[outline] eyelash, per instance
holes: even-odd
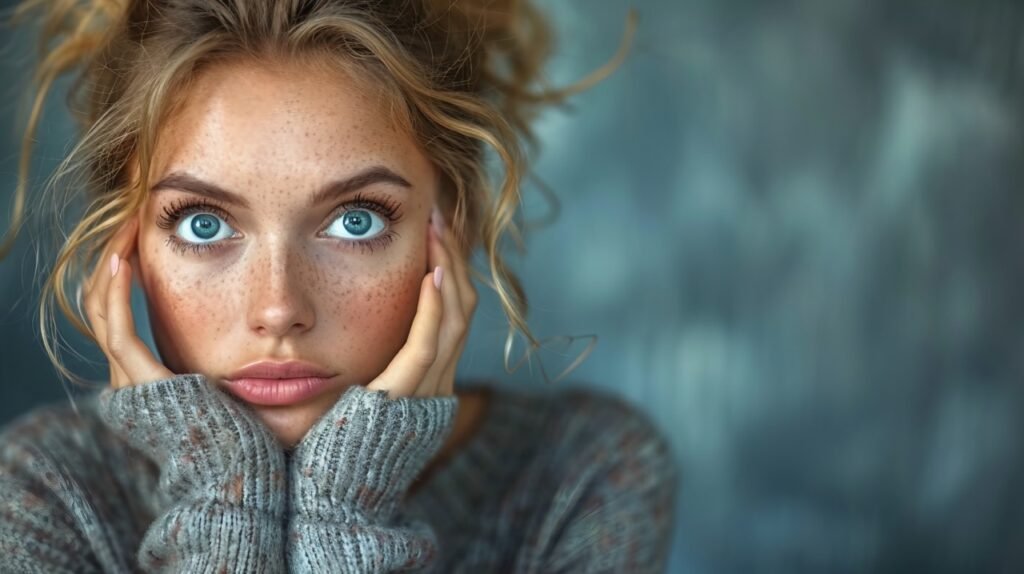
[[[333,221],[348,211],[362,209],[373,211],[385,219],[388,227],[379,236],[366,240],[358,240],[340,239],[339,241],[354,248],[360,248],[362,253],[372,252],[377,248],[386,246],[398,236],[392,227],[402,219],[398,203],[388,198],[374,199],[358,193],[353,199],[342,204],[332,212],[330,221]],[[208,213],[218,216],[230,225],[234,219],[223,208],[205,199],[190,199],[177,200],[163,207],[162,212],[157,219],[157,226],[166,230],[173,230],[184,216],[198,213]],[[181,240],[172,231],[165,243],[178,253],[183,255],[189,252],[198,254],[223,247],[223,240],[207,243],[193,243]]]

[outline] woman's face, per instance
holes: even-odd
[[[150,177],[151,189],[142,215],[137,252],[139,278],[145,291],[154,338],[163,361],[174,373],[202,372],[218,385],[240,368],[261,360],[280,362],[294,359],[315,363],[333,374],[331,391],[296,404],[252,407],[285,445],[295,445],[349,385],[366,385],[381,373],[406,340],[416,310],[420,283],[427,270],[427,222],[437,194],[437,171],[410,135],[394,128],[377,104],[343,74],[332,75],[309,67],[266,67],[253,63],[231,63],[205,70],[191,89],[183,108],[161,129]]]

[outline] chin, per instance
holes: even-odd
[[[277,406],[249,405],[257,416],[275,436],[283,447],[291,449],[298,445],[310,429],[336,402],[341,393],[333,392],[325,394],[313,401],[297,405]]]

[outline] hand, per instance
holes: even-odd
[[[463,349],[471,320],[477,304],[477,294],[469,278],[466,261],[456,245],[454,236],[445,224],[439,210],[435,206],[428,231],[428,261],[431,271],[422,280],[418,307],[406,342],[383,372],[366,387],[371,390],[387,390],[391,398],[410,396],[426,397],[437,396],[452,396],[454,388],[455,370]],[[435,278],[442,282],[439,290],[435,285]]]
[[[161,362],[157,360],[136,333],[130,302],[131,286],[131,266],[129,262],[136,245],[139,221],[137,215],[126,222],[112,237],[99,260],[96,268],[83,286],[85,311],[96,340],[109,361],[111,387],[115,389],[174,376]]]

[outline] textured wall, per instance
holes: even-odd
[[[1010,2],[819,0],[646,0],[636,2],[641,24],[630,60],[610,80],[575,98],[571,112],[549,112],[538,125],[543,147],[536,170],[562,200],[558,221],[529,235],[529,255],[517,263],[532,299],[531,324],[539,336],[598,333],[601,342],[567,384],[588,384],[623,396],[644,408],[671,437],[684,473],[670,572],[1016,572],[1024,569],[1022,347],[1022,233],[1024,11]],[[60,400],[62,392],[31,333],[32,255],[23,237],[18,256],[0,264],[0,422],[42,400]],[[550,75],[555,84],[576,80],[609,58],[619,41],[628,4],[620,0],[565,0],[547,4],[563,36]],[[507,376],[501,371],[502,318],[493,298],[484,295],[464,362],[464,373],[540,388],[544,384],[525,370]],[[56,100],[41,138],[42,166],[60,156],[71,134]],[[12,189],[17,147],[14,135],[0,142],[0,181]],[[17,38],[1,61],[3,77],[24,69]],[[14,134],[13,105],[0,116],[0,134]],[[531,186],[528,213],[542,216],[545,206]],[[544,366],[557,372],[559,355],[547,353]]]

